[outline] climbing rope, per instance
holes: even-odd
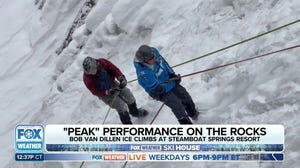
[[[227,49],[232,48],[239,45],[250,41],[255,39],[266,35],[279,30],[300,22],[300,19],[295,21],[276,28],[266,32],[247,39],[239,42],[220,49],[214,51],[192,59],[173,66],[172,67],[172,68],[184,65],[185,64],[195,61],[199,59],[204,58],[217,53],[223,51]],[[297,46],[294,46],[286,48],[272,52],[253,57],[230,63],[215,67],[200,71],[199,71],[184,75],[181,76],[182,78],[210,71],[225,67],[236,64],[244,62],[263,57],[271,55],[277,53],[296,48],[300,47],[300,45],[295,45]],[[158,115],[162,109],[164,105],[163,103],[156,113],[154,117],[150,123],[151,124],[155,121]],[[103,121],[103,125],[104,124],[106,120],[108,115],[111,108],[109,108]],[[126,161],[123,166],[123,168],[125,168],[127,164],[128,161]],[[85,162],[83,161],[80,166],[80,168],[82,168]],[[130,83],[135,81],[138,79],[135,79],[133,80],[127,82]]]
[[[102,123],[102,125],[104,125],[106,120],[108,116],[110,111],[111,111],[111,107],[118,96],[119,93],[115,93],[115,94],[109,106],[109,108],[106,113],[106,114]]]
[[[253,40],[266,35],[271,33],[282,29],[288,27],[297,23],[300,22],[300,19],[297,20],[289,23],[273,29],[264,33],[262,33],[247,39],[241,41],[230,45],[220,49],[210,52],[198,57],[192,59],[172,66],[172,68],[181,66],[197,60],[200,59],[207,57],[220,52],[228,49],[231,48],[235,47],[239,45]],[[127,82],[130,83],[138,80],[136,79],[134,79]]]
[[[111,110],[111,107],[114,102],[116,98],[117,96],[118,98],[119,92],[116,92],[114,95],[114,96],[109,106],[109,108],[106,113],[106,114],[102,123],[102,125],[104,125],[107,118]],[[80,164],[80,168],[82,168],[85,163],[85,161],[82,161],[81,166]]]
[[[151,126],[156,119],[158,115],[164,106],[164,102],[154,116],[150,123]]]
[[[272,55],[276,53],[277,53],[293,49],[300,47],[300,45],[297,45],[290,47],[275,51],[260,55],[252,57],[238,61],[226,64],[219,66],[218,66],[211,68],[205,70],[199,71],[192,73],[181,76],[181,78],[182,78],[198,74],[214,70],[225,67],[236,64],[248,61],[255,59]],[[154,117],[150,123],[151,124],[153,123],[164,106],[164,102],[156,113]],[[127,161],[123,164],[122,168],[126,168],[128,161]]]
[[[164,106],[164,103],[163,103],[154,116],[150,123],[151,126],[156,119],[158,115]],[[129,161],[125,161],[125,162],[122,167],[123,168],[125,168],[128,162]]]
[[[203,70],[199,71],[184,75],[181,76],[182,78],[194,75],[201,73],[210,71],[225,67],[236,64],[248,61],[259,58],[264,57],[275,54],[276,53],[277,53],[289,50],[300,47],[300,45],[297,45],[290,47],[275,51],[260,55],[252,57],[238,61],[237,61],[230,63],[218,66]]]
[[[293,46],[278,50],[271,52],[256,56],[245,59],[238,61],[214,67],[199,71],[194,72],[189,74],[183,75],[180,77],[183,78],[191,76],[202,73],[214,70],[221,68],[222,68],[233,65],[244,62],[259,58],[265,57],[268,56],[285,51],[293,49],[298,48],[300,47],[300,44],[298,45]],[[150,126],[155,121],[160,112],[164,106],[164,102],[154,116],[150,123]],[[104,124],[109,112],[111,108],[110,107],[105,118],[104,119],[103,124]],[[122,168],[126,168],[128,161],[127,161],[123,164]],[[83,161],[80,166],[80,168],[82,168],[85,162]]]
[[[297,20],[292,22],[279,27],[273,29],[264,33],[262,33],[253,37],[247,39],[236,43],[228,46],[221,49],[217,50],[211,52],[198,57],[192,59],[176,65],[172,66],[173,67],[177,67],[194,61],[199,59],[204,58],[219,52],[223,51],[227,49],[232,48],[239,45],[250,41],[266,35],[279,30],[287,27],[297,23],[300,22],[300,19]]]

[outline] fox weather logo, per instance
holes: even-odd
[[[15,131],[15,140],[16,150],[20,152],[24,151],[37,152],[42,152],[43,150],[44,134],[44,130],[43,126],[39,125],[17,125]]]

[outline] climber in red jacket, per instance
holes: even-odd
[[[106,59],[101,58],[99,59],[95,59],[91,57],[86,57],[83,62],[83,70],[84,68],[83,80],[86,86],[91,92],[92,94],[96,96],[101,100],[112,108],[117,110],[120,117],[121,122],[124,124],[133,124],[129,115],[130,114],[135,117],[142,117],[149,113],[145,110],[137,107],[136,101],[133,95],[130,90],[126,87],[127,81],[125,77],[121,71],[116,66]]]

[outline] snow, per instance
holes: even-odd
[[[99,0],[97,3],[97,4],[88,16],[86,20],[87,29],[93,32],[97,27],[111,12],[111,10],[113,6],[117,1],[118,0]]]
[[[0,56],[0,108],[2,113],[0,134],[1,140],[0,167],[79,167],[81,162],[48,163],[14,162],[14,129],[17,124],[101,124],[108,107],[86,89],[82,81],[82,72],[81,63],[85,56],[89,55],[96,58],[107,58],[121,69],[129,81],[137,77],[132,63],[135,52],[141,44],[148,44],[158,48],[170,65],[175,65],[275,28],[298,19],[300,2],[293,0],[217,0],[192,0],[186,1],[148,0],[98,0],[96,5],[89,14],[84,25],[80,26],[73,34],[73,40],[58,57],[54,52],[62,44],[72,23],[84,3],[79,0],[47,0],[41,10],[30,0],[0,0],[0,7]],[[260,167],[297,167],[299,155],[299,139],[300,123],[299,119],[300,101],[300,64],[299,49],[294,49],[266,57],[190,77],[183,78],[182,85],[188,90],[202,114],[196,124],[283,124],[285,128],[285,161],[281,163],[259,162],[224,162],[220,163],[210,162],[148,162],[144,163],[130,162],[126,167],[212,167],[216,168],[237,167],[245,168]],[[224,64],[299,44],[300,22],[289,27],[208,57],[174,68],[176,72],[182,75]],[[151,99],[135,81],[127,85],[136,97],[138,105],[152,112],[146,119],[132,119],[135,124],[148,124],[161,104]],[[153,124],[179,124],[169,108],[165,106]],[[123,163],[117,162],[87,162],[83,167],[121,167]],[[121,124],[116,111],[112,110],[105,124]]]

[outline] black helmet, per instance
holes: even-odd
[[[154,58],[154,52],[151,47],[150,47],[146,45],[142,45],[142,47],[141,45],[136,53],[136,57],[139,61],[146,62]]]
[[[84,72],[87,74],[93,74],[93,75],[97,73],[97,60],[93,58],[88,56],[88,57],[85,58],[82,65],[83,65]]]

